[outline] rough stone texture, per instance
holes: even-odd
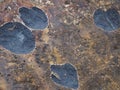
[[[21,21],[17,16],[17,11],[20,6],[25,6],[30,7],[34,5],[42,9],[47,13],[49,20],[49,26],[43,31],[32,31],[36,37],[36,46],[35,50],[31,53],[26,55],[16,55],[9,52],[1,47],[0,48],[0,89],[3,90],[72,90],[67,88],[66,88],[55,85],[50,78],[50,65],[55,64],[61,64],[69,62],[75,66],[78,72],[79,78],[79,86],[78,90],[120,90],[120,29],[110,33],[106,33],[95,25],[93,21],[93,14],[97,8],[101,8],[104,10],[113,7],[117,9],[120,13],[120,0],[31,0],[31,2],[28,0],[4,0],[4,2],[0,4],[0,23],[1,25],[6,22],[11,21]]]

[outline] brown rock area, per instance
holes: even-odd
[[[45,30],[39,31],[32,31],[36,38],[36,47],[34,51],[28,54],[22,55],[16,55],[7,50],[0,46],[0,90],[73,90],[56,85],[50,78],[50,64],[60,64],[69,63],[73,64],[76,68],[78,73],[79,79],[79,86],[78,90],[120,90],[120,29],[112,32],[106,32],[95,25],[93,21],[93,15],[95,10],[99,8],[107,9],[111,7],[115,8],[120,12],[120,0],[30,0],[0,0],[0,25],[7,22],[12,21],[16,21],[23,22],[19,18],[17,13],[19,7],[24,6],[29,7],[36,6],[44,10],[48,16],[49,21],[49,25]]]

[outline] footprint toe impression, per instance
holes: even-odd
[[[111,8],[106,11],[106,12],[100,9],[97,9],[95,12],[93,17],[94,19],[95,24],[99,27],[106,31],[112,31],[117,29],[120,28],[120,16],[116,9],[112,8]]]
[[[32,51],[35,47],[35,40],[34,36],[33,36],[31,31],[22,24],[18,22],[9,22],[0,27],[0,45],[1,45],[8,50],[16,54],[26,54]]]
[[[19,10],[20,18],[22,19],[26,26],[27,26],[33,29],[37,29],[35,30],[40,29],[38,30],[46,28],[48,24],[48,19],[45,13],[40,9],[36,7],[34,7],[30,8],[30,9],[25,7],[21,7]]]
[[[68,63],[67,63],[63,65],[51,65],[51,72],[53,72],[53,74],[51,74],[51,79],[56,83],[65,87],[70,88],[77,89],[78,87],[78,81],[77,72],[75,68],[75,67]]]

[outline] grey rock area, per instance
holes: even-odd
[[[120,28],[120,16],[116,9],[112,8],[111,8],[106,11],[106,12],[101,9],[97,9],[94,14],[94,21],[96,25],[106,31],[112,31],[117,29]]]
[[[24,7],[23,7],[19,9],[20,17],[23,21],[25,24],[26,25],[31,28],[34,29],[43,29],[47,27],[48,25],[48,19],[44,12],[42,12],[44,11],[36,7],[29,8],[31,9]]]
[[[75,68],[75,66],[74,68],[71,64],[67,63],[66,64],[60,65],[51,65],[51,71],[56,74],[58,75],[51,74],[51,77],[54,82],[65,87],[70,88],[77,89],[78,87],[78,81],[77,72]]]
[[[11,22],[7,23],[0,27],[0,45],[1,45],[8,50],[16,54],[26,54],[31,52],[35,47],[35,40],[34,36],[33,36],[31,31],[22,24],[18,22]]]
[[[5,0],[0,0],[0,2],[3,2]]]

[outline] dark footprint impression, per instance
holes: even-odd
[[[27,26],[33,29],[40,29],[38,30],[46,28],[48,25],[48,19],[46,15],[43,11],[43,10],[40,9],[36,7],[29,8],[31,9],[25,7],[21,7],[19,10],[20,18],[22,19],[26,26]]]
[[[77,89],[78,87],[78,79],[77,72],[75,68],[75,67],[68,63],[61,65],[51,65],[50,69],[51,67],[51,78],[55,83],[68,88]]]
[[[26,54],[32,51],[35,47],[35,38],[30,30],[27,28],[22,24],[18,22],[9,22],[0,27],[0,45],[1,45],[8,50],[16,54]]]
[[[100,9],[97,9],[95,12],[93,17],[94,19],[95,24],[99,27],[105,30],[106,31],[112,31],[117,29],[120,28],[120,16],[116,9],[112,8],[111,8],[106,11],[106,12]]]

